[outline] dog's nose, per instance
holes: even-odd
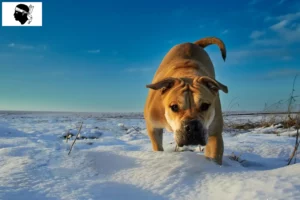
[[[201,128],[201,123],[197,120],[192,120],[190,121],[184,126],[185,130],[189,133],[199,131]]]

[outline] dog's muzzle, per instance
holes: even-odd
[[[181,130],[176,133],[176,141],[178,146],[181,147],[185,145],[199,145],[204,146],[206,145],[208,136],[207,131],[200,121],[198,120],[190,120],[183,123]]]

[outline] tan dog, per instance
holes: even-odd
[[[226,86],[215,80],[215,74],[213,65],[207,53],[204,48],[209,45],[214,44],[218,45],[221,51],[224,62],[226,57],[226,51],[224,43],[220,39],[213,37],[208,37],[200,40],[194,43],[185,43],[174,46],[167,54],[164,58],[156,72],[152,84],[145,86],[150,89],[146,102],[144,112],[148,134],[151,140],[154,151],[163,151],[163,129],[165,128],[169,131],[173,132],[175,140],[178,146],[191,145],[199,145],[206,146],[205,151],[205,157],[215,160],[218,164],[222,164],[223,148],[223,140],[222,136],[223,126],[223,121],[219,93],[219,89],[228,94],[228,90]]]

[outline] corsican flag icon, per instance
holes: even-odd
[[[42,26],[42,2],[2,2],[2,26]]]

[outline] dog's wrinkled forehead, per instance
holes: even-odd
[[[189,90],[193,93],[199,93],[200,89],[202,91],[200,92],[210,93],[213,95],[217,95],[218,91],[221,90],[226,93],[228,92],[227,86],[226,86],[215,80],[211,78],[206,76],[201,76],[203,77],[189,78],[177,78],[169,77],[159,81],[153,83],[146,86],[148,88],[150,88],[154,90],[160,90],[162,95],[169,92],[169,91],[173,91],[175,90],[181,92],[185,92],[183,91]]]
[[[174,90],[178,91],[183,92],[189,89],[190,85],[187,81],[182,78],[179,78],[175,80],[174,81],[167,84],[165,84],[165,86],[161,89],[161,93],[163,94],[170,90],[171,88],[173,92]]]
[[[213,98],[214,95],[209,88],[202,84],[196,83],[198,82],[193,81],[193,79],[179,78],[177,84],[174,84],[173,87],[168,88],[170,87],[163,88],[163,93],[170,89],[169,96],[171,96],[179,98],[183,98],[183,96],[192,95],[192,97],[197,98],[198,98],[203,95],[207,96],[207,98]]]
[[[175,103],[181,105],[183,110],[191,108],[200,104],[203,102],[211,103],[215,98],[216,97],[208,88],[203,85],[196,85],[196,86],[188,82],[182,81],[181,83],[177,85],[170,89],[170,91],[166,93],[164,100],[164,103],[168,105]]]
[[[190,83],[186,82],[183,80],[181,80],[179,84],[174,86],[166,95],[168,103],[178,103],[185,107],[190,107],[192,103],[194,97],[193,96],[193,91],[191,90],[192,86]],[[198,96],[197,94],[196,96]]]

